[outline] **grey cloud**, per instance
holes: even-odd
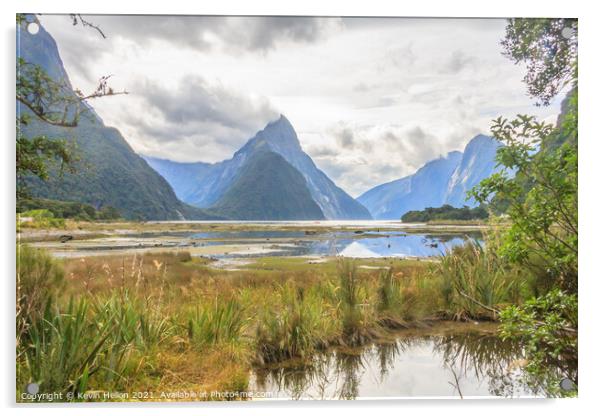
[[[381,162],[377,163],[370,163],[365,158],[325,158],[316,160],[318,167],[326,173],[335,183],[353,196],[357,196],[364,191],[377,183],[381,182],[381,175],[385,169],[391,172],[397,173],[397,169]]]
[[[353,91],[358,92],[366,92],[370,90],[372,88],[364,82],[361,82],[353,86]]]
[[[365,154],[372,153],[372,144],[357,137],[357,133],[364,134],[370,129],[370,126],[359,126],[351,127],[344,123],[341,122],[327,130],[328,134],[334,137],[336,144],[342,149],[346,151],[358,150]]]
[[[275,48],[277,41],[286,40],[303,43],[311,43],[320,39],[327,31],[329,27],[337,22],[337,18],[289,17],[260,17],[254,18],[240,17],[238,18],[230,18],[236,20],[236,26],[244,28],[246,25],[246,30],[231,32],[238,41],[244,41],[246,38],[246,44],[249,49],[265,50]]]
[[[295,17],[274,17],[258,16],[252,17],[216,16],[123,15],[100,15],[84,16],[87,20],[100,27],[107,38],[105,39],[95,30],[78,25],[73,27],[67,15],[41,16],[42,25],[45,19],[64,20],[64,24],[53,25],[52,36],[60,35],[62,41],[60,45],[62,54],[66,57],[73,67],[91,81],[104,74],[91,74],[88,69],[91,63],[96,61],[104,53],[109,53],[113,48],[113,42],[117,39],[129,40],[139,47],[147,47],[154,41],[163,41],[172,44],[176,48],[188,48],[202,52],[207,52],[217,48],[225,53],[236,54],[248,52],[259,52],[265,54],[277,48],[280,43],[313,43],[325,37],[342,26],[339,18]],[[131,50],[131,55],[135,57],[135,50]]]
[[[465,68],[475,63],[476,59],[475,57],[466,55],[463,51],[459,50],[455,50],[450,56],[441,68],[441,72],[454,74],[458,74],[460,72]]]
[[[128,112],[123,118],[125,123],[135,129],[140,137],[144,139],[147,154],[153,154],[163,145],[177,147],[179,143],[182,152],[169,151],[176,154],[179,160],[201,160],[214,162],[227,158],[270,121],[276,119],[278,114],[264,97],[254,99],[239,92],[231,90],[219,84],[210,84],[202,78],[195,76],[189,76],[182,79],[178,86],[170,89],[163,85],[146,80],[133,86],[132,91],[141,102],[146,110],[143,114]],[[196,154],[189,154],[192,149]]]
[[[355,147],[355,142],[354,135],[353,131],[349,128],[342,128],[342,129],[335,131],[335,137],[338,144],[342,147],[346,149],[351,149]]]
[[[406,68],[415,64],[417,57],[413,50],[413,44],[410,42],[404,46],[399,48],[389,50],[388,53],[390,57],[390,62],[395,66],[400,69],[408,69]]]
[[[424,141],[427,137],[427,135],[421,127],[417,126],[408,131],[407,134],[408,137],[413,140]]]
[[[441,140],[439,140],[433,135],[426,132],[421,126],[415,126],[400,132],[398,131],[388,131],[382,134],[382,141],[387,148],[391,153],[400,155],[408,164],[414,171],[426,162],[440,156],[441,150]]]
[[[376,107],[388,107],[396,105],[398,102],[397,98],[391,97],[380,97],[377,101],[377,103]]]
[[[152,40],[161,40],[169,42],[180,47],[184,45],[202,51],[212,48],[213,44],[208,38],[209,34],[222,41],[227,51],[238,52],[242,50],[258,51],[267,51],[276,47],[278,43],[287,41],[305,43],[315,42],[340,23],[338,18],[295,17],[237,16],[169,16],[161,15],[117,16],[93,16],[85,17],[102,28],[108,38],[121,37],[133,40],[140,44],[145,44]]]
[[[211,122],[241,130],[249,129],[257,125],[258,120],[268,121],[276,118],[278,114],[264,98],[253,100],[246,96],[220,85],[212,85],[199,76],[187,76],[181,80],[179,86],[173,90],[154,82],[147,81],[132,88],[132,92],[142,97],[146,103],[160,112],[167,121],[172,123]]]

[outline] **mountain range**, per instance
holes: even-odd
[[[467,206],[473,207],[478,204],[471,198],[467,200],[467,192],[481,181],[499,170],[495,157],[498,148],[501,144],[491,136],[477,135],[466,146],[463,152],[455,151],[427,163],[414,174],[377,186],[364,193],[356,199],[367,207],[375,219],[398,219],[405,213],[412,210],[422,210],[428,207],[438,207],[447,204],[457,207]]]
[[[496,170],[495,155],[499,143],[491,137],[480,135],[471,140],[463,152],[453,152],[429,162],[412,175],[374,187],[355,200],[332,181],[303,150],[293,126],[283,114],[252,137],[229,159],[216,163],[184,163],[138,155],[117,129],[108,126],[86,103],[89,110],[76,127],[57,127],[41,121],[32,115],[30,122],[22,126],[21,133],[26,137],[46,136],[52,139],[73,139],[76,149],[75,173],[51,168],[48,182],[30,176],[24,180],[32,197],[88,203],[97,208],[108,206],[116,207],[125,218],[146,220],[203,219],[303,220],[338,219],[354,220],[369,219],[399,219],[405,212],[448,204],[459,207],[463,205],[474,206],[474,201],[465,201],[467,191]],[[27,62],[41,66],[49,76],[65,85],[74,94],[54,39],[40,24],[40,31],[34,35],[20,29],[18,41],[18,55]],[[29,110],[17,102],[17,111],[26,114]]]
[[[146,157],[147,162],[169,182],[183,201],[201,208],[208,208],[221,215],[224,205],[223,197],[227,194],[241,171],[251,158],[259,151],[268,151],[280,155],[285,163],[301,174],[311,198],[319,207],[322,214],[307,219],[372,219],[369,211],[340,188],[323,172],[317,168],[311,157],[303,151],[294,128],[285,116],[281,115],[278,119],[269,123],[234,154],[232,158],[212,165],[200,163],[181,163]],[[266,201],[280,197],[275,191],[271,191],[252,178],[247,178],[248,191],[245,195],[255,192],[259,193],[261,188]],[[232,202],[232,192],[228,201]]]

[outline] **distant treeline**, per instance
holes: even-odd
[[[475,208],[469,208],[467,205],[459,209],[447,204],[437,208],[429,207],[421,211],[409,211],[400,218],[404,222],[427,222],[437,220],[479,220],[488,218],[488,212],[486,206],[482,205]]]
[[[17,203],[17,213],[25,213],[29,211],[45,210],[51,212],[55,218],[68,218],[85,221],[102,220],[111,220],[121,218],[120,212],[115,207],[107,206],[97,209],[91,205],[85,203],[34,198],[32,199],[19,199]]]

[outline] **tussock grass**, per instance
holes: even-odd
[[[42,391],[73,391],[123,389],[175,391],[187,388],[204,389],[213,388],[246,389],[250,367],[257,363],[273,363],[291,358],[309,360],[315,352],[329,347],[359,345],[384,334],[387,330],[434,318],[477,319],[497,319],[488,309],[520,302],[528,289],[520,273],[484,247],[474,243],[456,249],[436,262],[409,260],[354,260],[335,258],[319,264],[310,264],[304,259],[264,258],[244,270],[226,271],[210,268],[206,259],[192,257],[185,252],[103,257],[57,261],[40,251],[20,246],[17,303],[17,378],[19,392],[30,382],[39,382]],[[360,263],[373,268],[360,268]]]
[[[528,277],[521,270],[511,265],[504,259],[497,255],[497,251],[491,247],[486,248],[474,240],[462,246],[455,247],[449,254],[443,256],[433,271],[435,275],[440,276],[440,287],[446,313],[454,319],[497,319],[497,310],[505,305],[519,303],[526,295]],[[495,240],[488,240],[490,244],[495,244]]]
[[[332,339],[337,337],[340,332],[336,321],[332,321],[333,307],[322,295],[322,289],[318,287],[307,290],[296,285],[292,281],[280,287],[274,302],[280,307],[276,310],[265,308],[257,327],[256,338],[257,358],[260,363],[274,362],[295,357],[306,357],[316,350],[326,347]]]
[[[188,336],[192,344],[197,347],[203,347],[223,343],[238,343],[248,320],[244,315],[244,312],[239,302],[234,299],[224,300],[220,298],[216,298],[213,302],[197,306],[193,313],[188,317],[187,332]]]

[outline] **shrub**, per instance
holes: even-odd
[[[18,224],[21,226],[27,226],[33,228],[61,228],[65,226],[65,220],[62,218],[56,218],[52,212],[46,209],[36,209],[21,213],[19,218],[31,218],[31,221],[23,221]]]

